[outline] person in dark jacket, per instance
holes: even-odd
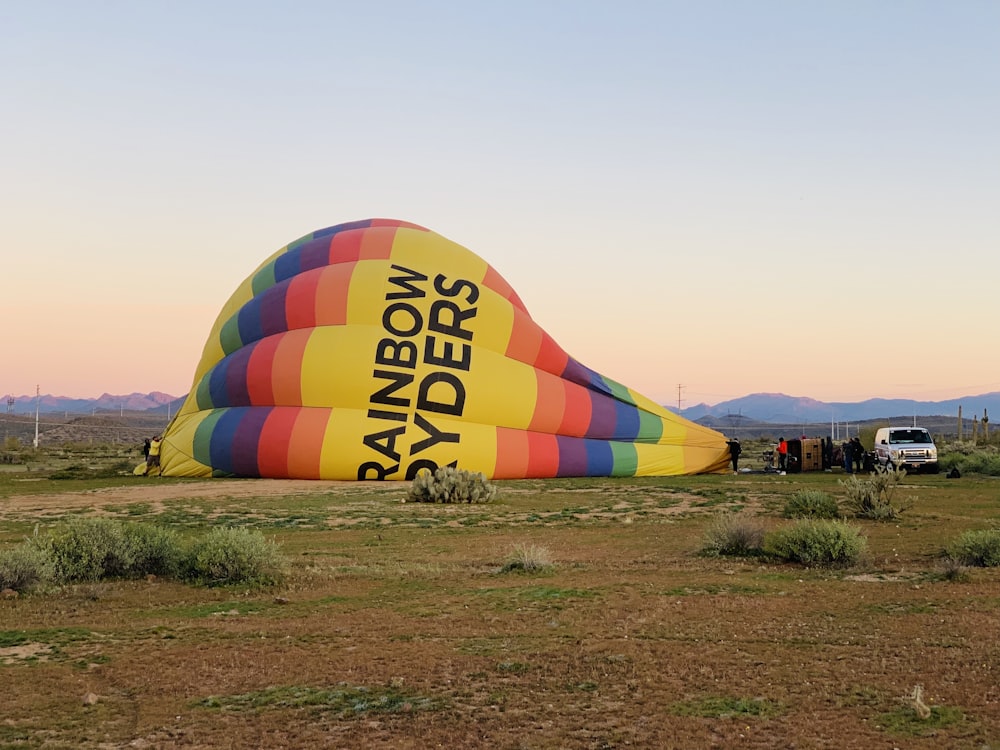
[[[727,441],[733,467],[733,472],[734,474],[738,473],[738,463],[739,457],[742,451],[741,445],[738,438],[733,438]]]
[[[851,439],[852,457],[854,465],[854,473],[861,474],[865,455],[865,450],[861,442],[859,437],[856,436]]]

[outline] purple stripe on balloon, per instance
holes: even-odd
[[[230,456],[230,464],[232,472],[240,476],[253,477],[259,477],[258,458],[258,445],[264,424],[272,408],[257,407],[242,411],[241,417],[233,435]]]
[[[614,399],[597,392],[590,391],[591,407],[591,420],[585,437],[605,440],[610,439],[614,436],[617,417]]]
[[[557,476],[564,477],[587,476],[588,457],[584,439],[560,435],[556,435],[559,457]]]

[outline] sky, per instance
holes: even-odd
[[[345,2],[0,0],[0,393],[91,397],[138,392],[186,393],[215,316],[239,284],[271,253],[312,230],[369,217],[395,218],[424,226],[478,253],[509,281],[538,323],[570,354],[594,370],[670,407],[712,404],[760,391],[849,403],[875,397],[937,400],[1000,390],[1000,352],[996,331],[1000,252],[1000,4],[993,0],[940,2],[882,0],[653,2],[568,0]]]

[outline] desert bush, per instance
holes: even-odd
[[[519,571],[524,572],[538,572],[552,567],[551,555],[547,548],[535,545],[517,544],[513,549],[502,567],[501,572]]]
[[[128,523],[104,518],[75,518],[56,528],[45,537],[34,536],[29,542],[48,556],[54,568],[55,579],[66,582],[79,581],[95,581],[104,578],[132,578],[152,574],[169,576],[177,574],[184,555],[183,545],[175,531],[149,524]]]
[[[867,542],[858,529],[839,521],[820,519],[802,519],[789,526],[775,531],[768,535],[765,546],[766,551],[769,555],[788,561],[813,566],[848,566],[857,563],[865,549]]]
[[[786,518],[824,518],[831,519],[838,518],[840,514],[839,506],[835,499],[823,491],[815,490],[797,490],[786,502],[783,513]]]
[[[962,534],[949,546],[948,555],[964,565],[979,567],[1000,567],[1000,528],[983,530],[967,531]]]
[[[32,541],[48,554],[55,568],[56,579],[63,581],[95,581],[105,577],[125,576],[133,568],[134,558],[133,548],[126,536],[123,522],[100,518],[80,518],[72,519],[58,527],[45,537],[35,537]]]
[[[177,575],[181,569],[185,555],[184,546],[178,533],[172,529],[152,524],[128,524],[125,528],[125,535],[133,556],[131,575],[142,576],[151,574],[170,577]]]
[[[280,582],[284,576],[284,562],[275,543],[267,541],[259,531],[242,528],[220,527],[212,530],[206,537],[194,542],[189,551],[182,572],[185,577],[209,585],[228,585],[235,584],[270,585]]]
[[[487,503],[493,500],[497,493],[496,487],[482,474],[448,466],[441,466],[433,472],[421,471],[414,479],[408,491],[407,500],[411,502],[438,503]]]
[[[912,497],[899,502],[895,498],[896,492],[906,474],[905,470],[872,473],[862,479],[855,474],[850,476],[847,480],[837,480],[844,487],[846,495],[845,505],[852,516],[880,521],[888,521],[897,519],[903,511],[912,506],[913,502]]]
[[[702,554],[713,556],[753,556],[760,555],[766,531],[760,521],[745,513],[726,513],[716,518],[706,531],[703,539]]]
[[[28,591],[41,583],[51,580],[54,576],[55,570],[51,558],[43,549],[36,545],[28,543],[24,543],[12,549],[0,551],[0,590],[9,589],[20,592]]]

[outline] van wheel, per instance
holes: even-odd
[[[897,469],[896,468],[893,462],[891,460],[886,463],[884,468],[885,472],[893,472]]]

